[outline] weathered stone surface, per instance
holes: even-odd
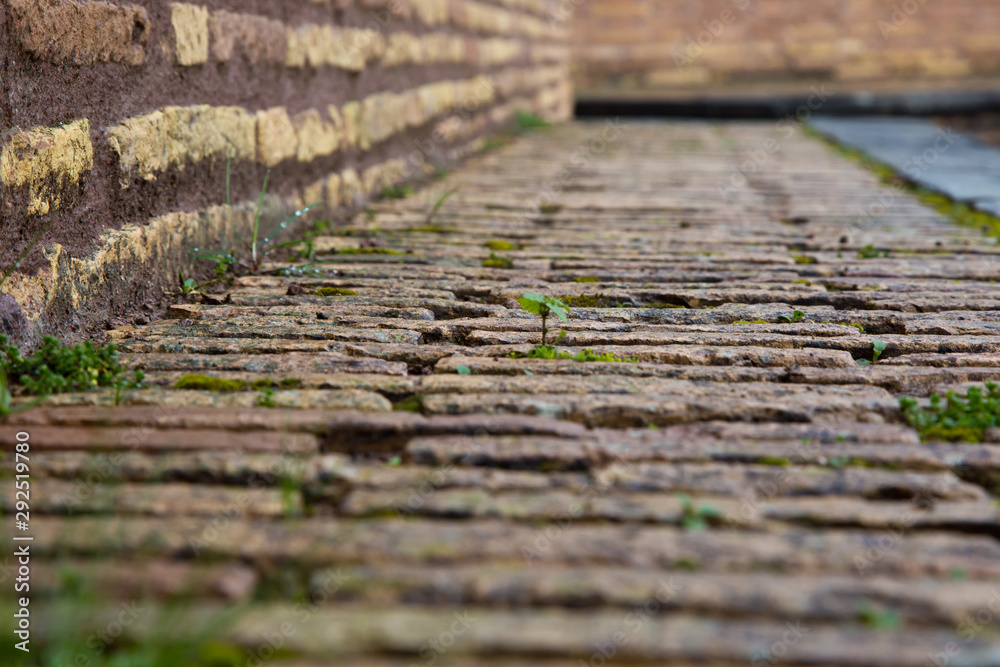
[[[679,667],[780,663],[795,667],[900,667],[935,662],[952,640],[962,649],[948,663],[992,667],[999,662],[987,630],[961,634],[991,602],[1000,569],[1000,435],[990,429],[983,444],[921,444],[898,400],[1000,379],[1000,274],[996,244],[896,192],[894,205],[856,225],[857,212],[883,200],[877,180],[795,133],[729,197],[719,192],[773,125],[633,124],[577,170],[567,158],[601,134],[597,125],[555,126],[473,159],[463,173],[425,191],[377,201],[347,225],[334,221],[315,241],[315,272],[279,260],[267,275],[242,275],[215,294],[187,295],[160,319],[110,330],[128,370],[145,370],[149,387],[117,396],[110,388],[60,396],[7,418],[0,447],[12,454],[20,431],[30,435],[32,561],[43,596],[62,601],[70,592],[58,566],[77,566],[106,599],[184,597],[183,623],[206,628],[219,600],[240,602],[221,640],[251,651],[303,609],[311,618],[287,634],[275,664],[303,667],[333,662],[376,667],[424,662],[562,667],[608,662]],[[227,125],[224,107],[186,107],[121,121],[119,166],[148,179],[164,163],[220,162],[234,137],[242,160],[320,162],[339,150],[394,150],[396,132],[426,124],[436,137],[468,136],[532,106],[533,82],[558,80],[555,65],[499,70],[491,92],[501,107],[448,117],[476,95],[475,82],[454,80],[373,96],[337,107],[255,107],[248,123]],[[270,67],[277,59],[308,77],[367,64],[534,61],[514,36],[547,33],[545,6],[534,0],[463,3],[424,0],[400,5],[400,21],[436,19],[485,33],[460,43],[400,26],[350,53],[358,29],[230,13],[216,7],[177,10],[189,20],[207,14],[207,67]],[[297,197],[356,205],[402,177],[407,166],[387,153],[333,174],[302,176]],[[637,364],[525,358],[541,340],[542,320],[518,303],[528,291],[567,300],[568,321],[547,317],[548,341],[566,352],[610,352]],[[270,386],[227,393],[170,388],[187,372]],[[631,614],[651,603],[663,578],[677,587],[625,642],[613,639]],[[160,46],[198,61],[201,29],[196,19]],[[426,652],[454,624],[456,612],[476,619],[444,652]],[[129,639],[186,628],[157,622],[156,611],[128,629]],[[161,139],[154,157],[122,130],[127,124]],[[212,235],[225,227],[191,216],[166,220]],[[810,628],[800,643],[782,639],[796,621]],[[371,0],[344,15],[387,10],[384,0]],[[0,477],[20,474],[10,455],[0,460]],[[436,200],[461,180],[463,186],[428,217]],[[191,153],[188,139],[201,137],[209,152]],[[171,236],[148,251],[180,247]],[[189,271],[173,250],[169,266]],[[288,11],[327,12],[332,4]]]

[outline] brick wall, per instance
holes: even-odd
[[[215,0],[187,3],[145,0],[129,3],[94,0],[5,0],[0,3],[0,257],[0,267],[8,268],[42,228],[49,230],[0,292],[0,330],[16,333],[97,326],[143,302],[190,263],[192,246],[224,247],[246,231],[266,169],[270,169],[268,209],[277,212],[320,199],[327,201],[321,214],[343,217],[389,185],[418,179],[477,148],[483,136],[506,126],[520,109],[557,119],[571,114],[565,29],[548,20],[548,0]],[[225,207],[225,170],[231,154],[232,209]]]
[[[868,81],[1000,75],[1000,3],[995,0],[563,0],[570,10],[573,31],[575,79],[580,88],[618,87],[640,89],[695,87],[731,82],[813,79],[851,83]]]

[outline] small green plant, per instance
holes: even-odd
[[[456,186],[447,190],[446,190],[437,197],[434,203],[428,211],[424,221],[424,226],[428,227],[433,226],[433,222],[436,216],[451,197],[459,190],[460,186]]]
[[[990,382],[985,384],[985,391],[978,387],[970,387],[964,396],[957,395],[953,392],[948,392],[944,398],[936,394],[930,396],[929,406],[921,406],[915,398],[900,398],[900,406],[909,424],[916,429],[923,441],[938,441],[975,443],[982,442],[986,430],[1000,425],[1000,385]]]
[[[873,343],[873,356],[872,361],[864,360],[858,360],[857,364],[861,366],[865,366],[877,364],[881,356],[885,352],[887,345],[884,341],[875,340]]]
[[[858,258],[865,259],[870,259],[882,257],[887,258],[889,257],[889,250],[880,251],[872,244],[868,244],[859,250],[857,254]]]
[[[274,399],[275,395],[275,390],[270,387],[264,387],[259,390],[259,394],[256,403],[258,407],[269,408],[276,408],[277,404]]]
[[[792,258],[796,264],[800,264],[807,265],[816,264],[817,260],[815,257],[803,255],[793,255]]]
[[[573,278],[573,282],[578,283],[600,283],[601,279],[596,276],[578,276]]]
[[[18,346],[9,345],[7,336],[0,334],[0,373],[4,374],[8,382],[21,386],[26,394],[44,396],[73,391],[84,391],[97,387],[112,387],[123,378],[126,369],[118,362],[117,349],[113,344],[97,349],[88,340],[74,347],[67,347],[52,336],[44,336],[41,347],[29,358],[22,358]]]
[[[545,128],[550,126],[549,122],[543,118],[531,112],[521,110],[516,112],[516,124],[520,130],[525,130]]]
[[[414,195],[415,191],[412,187],[404,185],[405,186],[388,186],[383,189],[382,193],[382,197],[386,199],[395,199],[399,200]]]
[[[216,279],[199,284],[194,279],[188,278],[186,280],[182,271],[178,271],[178,279],[180,292],[185,295],[199,293],[201,289],[216,282]]]
[[[778,317],[779,321],[787,323],[797,323],[805,318],[805,312],[798,310],[794,310],[792,316],[782,315]]]
[[[135,371],[133,380],[129,381],[122,376],[115,380],[113,386],[114,391],[113,396],[114,406],[121,405],[128,390],[142,388],[145,377],[145,373],[140,370]]]
[[[514,265],[512,260],[506,257],[501,256],[491,252],[490,257],[482,262],[482,266],[485,268],[512,269]]]
[[[548,330],[546,324],[547,318],[554,314],[557,317],[563,322],[567,322],[570,309],[565,303],[553,297],[544,296],[536,293],[524,293],[518,302],[522,309],[540,316],[542,320],[542,346],[546,346],[546,341]]]
[[[265,176],[256,207],[251,231],[252,235],[250,243],[244,242],[245,249],[249,252],[249,259],[242,259],[237,256],[235,249],[224,251],[194,248],[192,252],[196,258],[214,262],[216,266],[216,280],[224,279],[241,270],[251,274],[257,274],[269,254],[280,247],[300,244],[301,240],[287,244],[273,245],[274,239],[292,223],[323,202],[318,201],[297,210],[278,225],[273,233],[258,242],[260,235],[260,222],[270,174],[269,169]],[[227,193],[227,207],[230,206],[229,193],[229,181],[230,165],[227,159],[226,189]]]
[[[681,525],[685,531],[694,532],[704,531],[708,526],[711,521],[720,519],[722,515],[720,511],[715,508],[708,506],[696,506],[691,497],[685,494],[679,494],[678,497],[682,506]]]
[[[887,610],[878,608],[869,601],[866,600],[858,606],[858,621],[863,625],[872,629],[880,631],[893,631],[899,629],[902,624],[902,619],[899,613],[894,610]]]

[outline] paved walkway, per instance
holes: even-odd
[[[238,280],[224,302],[173,306],[170,320],[114,332],[133,367],[146,369],[153,388],[131,394],[127,406],[94,408],[83,395],[17,416],[32,441],[33,596],[67,595],[82,582],[106,598],[150,601],[124,633],[133,637],[187,627],[203,638],[213,628],[240,647],[237,664],[326,665],[665,665],[914,666],[933,664],[996,667],[1000,585],[1000,445],[925,445],[904,422],[897,399],[1000,376],[1000,250],[928,209],[880,187],[875,176],[836,156],[820,142],[769,124],[631,124],[616,135],[600,124],[572,124],[541,131],[471,162],[426,193],[380,204],[337,235],[316,239],[320,254],[335,262],[323,277],[257,277]],[[636,358],[638,363],[510,358],[540,342],[540,320],[515,305],[525,291],[564,298],[574,307],[559,348]],[[170,389],[185,372],[243,381],[271,378],[274,394]],[[113,603],[76,622],[99,631],[121,608]],[[430,224],[425,214],[437,193],[462,185]],[[483,268],[491,252],[512,260],[513,268]],[[860,366],[878,341],[887,347],[877,365]],[[224,624],[203,621],[218,608],[238,612]],[[525,216],[524,201],[542,202],[541,211]],[[3,445],[12,449],[13,429],[2,429]],[[39,604],[37,618],[59,610]],[[318,297],[321,287],[347,291]],[[492,252],[490,240],[513,244]]]

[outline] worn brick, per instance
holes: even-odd
[[[252,64],[268,63],[284,63],[287,50],[286,36],[284,24],[278,21],[261,16],[234,13],[223,10],[211,12],[208,22],[208,26],[211,38],[211,50],[213,58],[223,62],[231,60],[237,52],[237,46]]]
[[[146,11],[143,7],[132,5],[121,6],[96,0],[87,2],[47,0],[10,0],[13,34],[24,50],[41,59],[57,64],[68,62],[79,65],[88,65],[98,62],[118,62],[134,66],[144,64],[146,56],[145,50],[149,40],[150,22]]]
[[[175,55],[178,65],[189,66],[205,63],[208,59],[209,47],[208,10],[203,6],[181,3],[171,3],[171,24],[173,28],[175,37]]]
[[[282,161],[296,156],[298,149],[298,139],[296,130],[286,110],[282,107],[276,107],[267,110],[258,112],[256,118],[257,160],[266,166],[272,166]]]
[[[342,137],[342,132],[335,123],[325,120],[318,110],[312,109],[296,115],[292,120],[295,130],[297,141],[296,157],[301,162],[309,162],[318,157],[332,154],[339,148]]]
[[[199,162],[205,159],[225,157],[231,152],[235,159],[253,159],[256,152],[256,122],[253,115],[238,107],[218,107],[206,105],[187,107],[168,107],[143,116],[128,119],[119,125],[106,130],[109,143],[118,156],[120,169],[126,173],[133,173],[146,180],[155,180],[157,174],[172,169],[183,169],[185,165]]]

